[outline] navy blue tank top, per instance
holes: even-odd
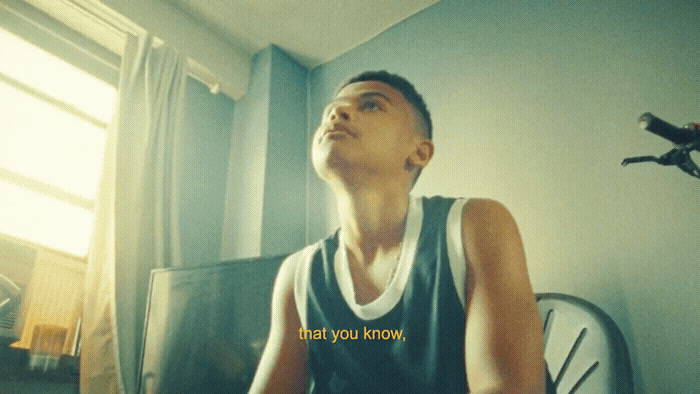
[[[307,339],[311,375],[313,379],[313,393],[463,393],[467,392],[464,339],[465,329],[465,310],[458,297],[449,263],[446,236],[446,220],[454,199],[440,197],[422,198],[424,213],[414,261],[407,284],[397,305],[384,315],[372,320],[362,320],[351,310],[340,291],[334,270],[334,258],[338,245],[338,233],[321,242],[321,247],[312,255],[307,292],[306,330],[326,330],[326,339]],[[331,331],[347,330],[346,340],[339,339],[333,344]]]

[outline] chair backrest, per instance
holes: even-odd
[[[612,319],[602,310],[588,301],[569,295],[554,293],[537,294],[537,304],[544,327],[545,356],[557,393],[633,393],[633,384],[631,366],[628,350],[622,334]]]

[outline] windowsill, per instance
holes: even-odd
[[[23,349],[8,348],[9,344],[3,341],[1,346],[0,357],[3,361],[0,367],[0,381],[39,381],[51,383],[64,383],[79,384],[79,357],[65,355],[61,357],[56,368],[45,372],[41,369],[31,370],[29,367],[29,355],[27,351]]]

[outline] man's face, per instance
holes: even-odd
[[[355,172],[355,174],[381,175],[389,178],[399,175],[406,175],[405,163],[419,139],[417,117],[411,105],[400,92],[385,83],[376,81],[366,81],[351,84],[342,89],[331,103],[325,108],[320,125],[313,138],[312,157],[314,167],[321,178],[326,179],[333,173]]]

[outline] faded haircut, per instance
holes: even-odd
[[[336,95],[344,88],[352,83],[370,81],[375,81],[382,82],[390,86],[400,92],[403,96],[414,108],[421,116],[424,127],[423,135],[428,139],[432,140],[432,123],[430,114],[422,97],[416,90],[414,86],[406,79],[398,75],[383,71],[367,71],[346,80],[336,89]]]

